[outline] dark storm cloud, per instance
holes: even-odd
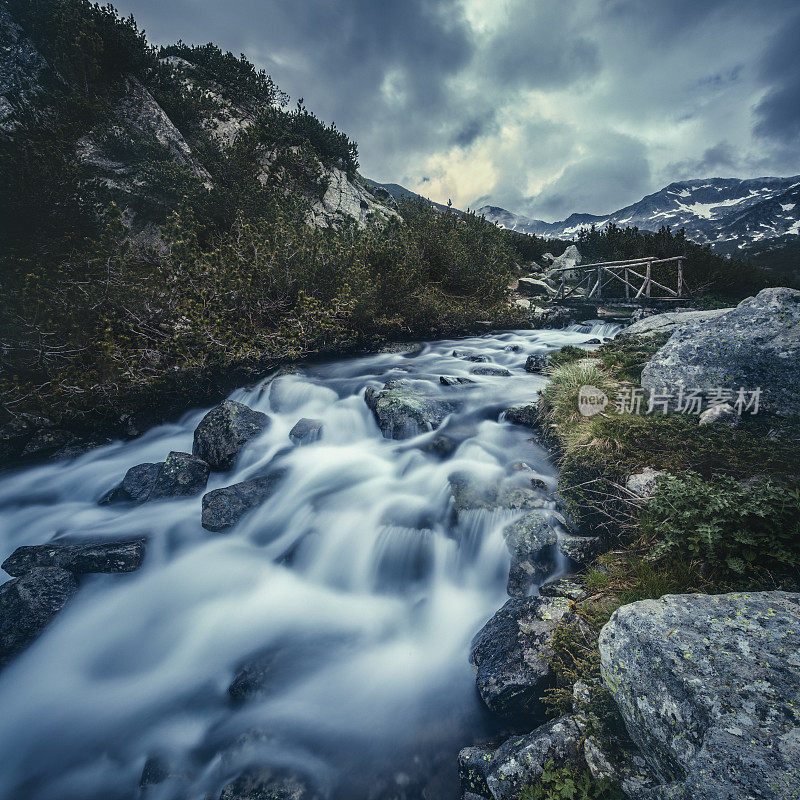
[[[398,182],[438,200],[466,207],[479,198],[533,216],[561,218],[576,210],[603,213],[628,204],[674,180],[709,175],[796,174],[800,169],[800,67],[796,44],[800,37],[797,0],[480,0],[230,0],[224,4],[210,0],[120,0],[121,11],[134,13],[154,41],[214,42],[263,66],[283,89],[358,140],[363,173],[378,180]]]
[[[800,143],[800,60],[798,56],[800,39],[800,14],[796,14],[774,37],[760,64],[760,74],[769,87],[768,91],[756,108],[757,123],[756,131],[759,135],[777,140],[797,147]]]

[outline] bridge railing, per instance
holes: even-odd
[[[634,301],[653,300],[674,300],[687,296],[686,287],[683,276],[683,256],[661,259],[647,257],[623,261],[615,261],[562,268],[554,271],[561,273],[560,284],[553,301],[565,300],[585,285],[586,291],[585,299],[603,299],[603,289],[610,284],[619,282],[625,286],[625,299]],[[665,265],[669,267],[674,264],[676,268],[676,286],[673,288],[653,279],[653,268]],[[577,282],[572,285],[567,284],[567,274],[578,275]],[[657,296],[652,294],[653,287],[664,291],[667,295]]]

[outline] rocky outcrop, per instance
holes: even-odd
[[[454,403],[429,394],[423,384],[405,379],[387,381],[382,390],[377,390],[373,387],[367,387],[365,394],[365,402],[372,412],[384,436],[391,439],[401,439],[410,438],[424,432],[433,430],[439,426],[449,414],[453,413],[457,407]]]
[[[800,720],[797,707],[800,665],[800,594],[768,592],[719,595],[677,595],[642,601],[618,609],[601,632],[599,642],[603,678],[619,707],[631,736],[664,786],[661,796],[701,800],[732,800],[742,798],[795,799],[800,793]]]
[[[42,545],[18,547],[2,564],[2,569],[12,576],[20,576],[40,567],[55,567],[66,570],[74,574],[99,573],[121,573],[134,571],[140,568],[144,560],[146,545],[146,538],[122,541],[64,542],[56,542]]]
[[[396,212],[383,203],[377,201],[373,195],[360,180],[349,178],[346,172],[338,167],[325,168],[320,165],[326,188],[322,197],[313,204],[307,220],[316,227],[327,228],[341,223],[347,220],[354,220],[358,226],[363,227],[375,218],[384,220],[391,216],[398,216]]]
[[[0,667],[4,666],[37,638],[54,616],[61,610],[77,591],[76,580],[72,573],[57,567],[35,567],[23,575],[8,581],[0,586]]]
[[[212,532],[220,532],[231,528],[244,516],[274,494],[277,486],[283,476],[283,472],[276,472],[267,476],[259,477],[209,492],[202,497],[202,527]]]
[[[679,387],[700,389],[707,394],[713,389],[720,388],[731,392],[734,398],[741,386],[746,390],[745,402],[752,400],[751,392],[760,389],[760,409],[781,415],[799,414],[800,410],[797,387],[800,382],[800,290],[784,288],[769,288],[742,302],[734,309],[712,320],[684,325],[673,333],[669,341],[655,354],[642,373],[642,386],[652,392],[677,392]],[[752,412],[744,406],[740,410],[746,414]]]
[[[526,297],[550,297],[554,292],[548,284],[541,280],[528,277],[519,278],[517,289],[520,294]]]
[[[195,431],[192,453],[206,462],[215,470],[226,471],[232,468],[245,445],[269,427],[271,420],[267,415],[235,401],[226,400],[205,415]]]
[[[559,598],[532,597],[528,598],[512,598],[490,619],[473,640],[470,655],[470,662],[476,670],[476,681],[480,697],[491,710],[501,715],[521,714],[535,711],[540,702],[542,690],[552,673],[549,664],[553,631],[569,610],[569,601]]]
[[[585,598],[587,593],[583,585],[580,580],[574,576],[563,576],[542,584],[539,588],[540,595],[548,597],[560,597],[576,602]]]
[[[680,311],[658,313],[635,322],[621,332],[621,336],[642,336],[646,337],[664,333],[672,333],[677,329],[689,323],[700,323],[716,319],[732,310],[728,308],[723,309]]]
[[[561,256],[553,259],[550,265],[548,273],[548,277],[560,281],[563,273],[568,281],[578,276],[578,272],[569,271],[564,273],[559,272],[559,270],[566,269],[577,266],[581,263],[582,258],[578,248],[574,245],[570,245]]]

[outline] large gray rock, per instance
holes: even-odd
[[[698,388],[707,392],[718,387],[735,392],[741,387],[749,392],[761,388],[760,408],[780,415],[799,414],[800,410],[797,387],[800,382],[800,290],[784,288],[769,288],[742,302],[734,309],[712,320],[684,325],[673,333],[669,341],[655,354],[642,372],[642,386],[652,392],[677,392],[679,387]]]
[[[603,678],[622,714],[629,732],[666,788],[682,787],[678,797],[694,800],[736,800],[747,798],[796,799],[800,794],[800,719],[797,714],[800,697],[800,594],[766,592],[719,595],[675,595],[634,603],[618,609],[601,632],[599,643]]]
[[[292,442],[297,445],[309,444],[318,440],[322,434],[323,424],[321,420],[310,418],[301,418],[293,427],[289,433],[289,437]]]
[[[57,542],[42,545],[18,547],[2,564],[2,569],[12,576],[20,576],[38,567],[59,567],[75,574],[98,573],[121,573],[134,571],[140,568],[144,560],[146,544],[145,537],[131,540],[117,541]]]
[[[548,297],[554,293],[548,284],[541,280],[527,277],[519,278],[518,285],[518,290],[521,295],[528,297],[536,297],[541,296]]]
[[[162,462],[149,462],[137,465],[128,469],[121,483],[109,491],[99,500],[99,504],[106,504],[116,502],[130,502],[141,503],[147,500],[164,463]]]
[[[24,575],[8,581],[0,586],[0,667],[4,666],[37,638],[49,622],[66,604],[77,591],[75,577],[68,571],[55,567],[36,567]]]
[[[273,495],[280,480],[283,476],[283,472],[276,472],[269,475],[255,478],[209,492],[202,497],[202,527],[212,532],[220,532],[232,527],[249,512]]]
[[[574,717],[567,715],[545,724],[526,736],[515,736],[504,743],[493,755],[485,775],[485,781],[494,800],[517,800],[524,788],[535,785],[541,777],[546,765],[551,762],[558,768],[568,766],[578,771],[585,765],[580,747],[582,735],[581,726]]]
[[[602,541],[599,537],[568,534],[563,534],[559,537],[558,544],[558,549],[564,556],[568,558],[576,564],[581,565],[587,563],[597,556],[603,550],[603,545]]]
[[[247,770],[232,782],[225,786],[219,796],[219,800],[320,800],[321,796],[309,781],[297,774],[286,770],[279,770],[266,767],[260,768],[253,767]]]
[[[192,453],[207,462],[213,469],[224,471],[232,468],[243,448],[249,441],[263,432],[269,425],[271,421],[267,415],[235,401],[226,400],[205,415],[195,431]]]
[[[203,460],[187,453],[173,451],[169,453],[166,460],[161,466],[147,500],[153,500],[193,496],[202,492],[207,483],[210,472],[209,465]]]
[[[543,686],[552,674],[549,664],[552,653],[552,638],[555,628],[569,610],[570,602],[561,598],[530,597],[510,599],[486,624],[473,639],[469,661],[476,670],[476,682],[480,697],[490,710],[503,715],[521,714],[535,711],[540,702]]]
[[[698,323],[713,320],[732,310],[730,307],[722,309],[685,311],[681,312],[668,312],[651,315],[634,323],[621,332],[622,336],[636,335],[645,337],[663,333],[672,333],[678,328],[689,323]]]
[[[372,412],[384,436],[391,439],[406,439],[436,428],[458,407],[453,403],[434,396],[426,392],[424,386],[406,379],[388,381],[380,391],[368,386],[365,395],[365,401]]]

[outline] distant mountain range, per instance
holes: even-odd
[[[747,180],[720,178],[675,182],[631,205],[607,215],[573,214],[563,221],[550,223],[521,215],[497,206],[485,205],[475,211],[503,228],[550,238],[574,239],[582,228],[594,225],[600,228],[612,223],[621,227],[634,226],[646,230],[656,231],[664,224],[675,230],[683,227],[691,240],[701,244],[710,244],[715,251],[725,254],[762,257],[772,252],[800,248],[800,176],[784,178],[765,177]],[[420,196],[397,184],[374,184],[383,188],[395,199]],[[436,207],[445,208],[442,204],[433,203]]]
[[[599,229],[612,223],[622,227],[635,226],[641,229],[655,231],[665,225],[674,229],[685,228],[688,238],[700,244],[709,244],[717,252],[730,254],[743,253],[756,246],[762,251],[768,246],[778,246],[800,242],[800,175],[788,178],[722,179],[691,180],[673,183],[633,204],[607,215],[573,214],[563,221],[550,223],[525,217],[496,206],[487,206],[477,209],[477,213],[504,228],[551,238],[573,239],[583,227],[594,225]]]

